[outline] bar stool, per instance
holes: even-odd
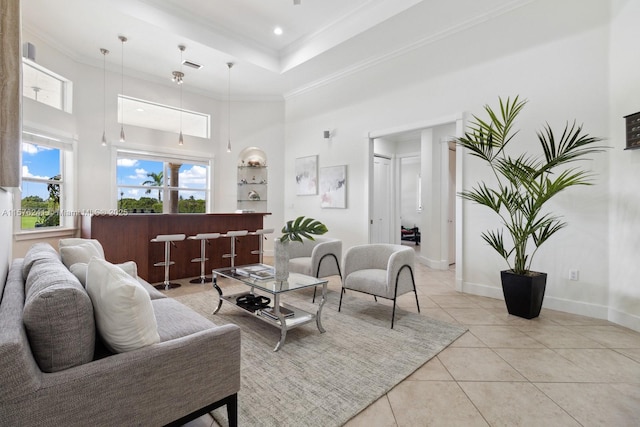
[[[235,257],[237,256],[235,252],[235,241],[236,237],[246,236],[248,234],[248,230],[237,230],[233,231],[229,231],[220,237],[230,238],[231,242],[231,252],[228,254],[223,254],[222,258],[231,258],[231,270],[235,269]]]
[[[260,249],[251,251],[251,254],[258,254],[259,256],[259,263],[262,264],[263,262],[263,239],[266,239],[266,237],[262,237],[266,234],[270,234],[274,232],[274,231],[273,227],[269,229],[259,229],[253,232],[249,232],[248,234],[254,236],[259,236],[259,248]]]
[[[185,234],[171,234],[167,235],[158,235],[149,241],[154,243],[163,242],[164,244],[164,250],[165,256],[164,261],[156,263],[153,266],[163,266],[165,274],[163,284],[155,285],[154,287],[159,290],[167,290],[179,287],[182,285],[175,283],[171,283],[169,280],[169,270],[171,265],[175,264],[175,262],[171,261],[170,254],[170,246],[176,244],[173,242],[185,240],[186,236]]]
[[[190,280],[190,283],[202,283],[212,282],[211,278],[206,277],[205,270],[205,262],[210,259],[206,257],[206,244],[210,244],[208,240],[220,238],[221,233],[200,233],[193,236],[189,236],[187,240],[200,240],[201,252],[200,258],[195,258],[190,261],[193,262],[200,262],[201,268],[200,277]]]

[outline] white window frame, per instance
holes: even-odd
[[[211,115],[209,114],[166,105],[134,97],[118,94],[117,99],[117,122],[126,125],[130,125],[167,132],[177,133],[181,132],[186,135],[207,139],[211,138]]]
[[[169,213],[170,209],[169,202],[169,194],[171,190],[186,191],[195,191],[205,193],[205,213],[211,213],[213,210],[213,191],[212,187],[213,165],[213,158],[203,154],[193,153],[191,154],[150,151],[114,146],[112,151],[113,177],[112,182],[114,183],[113,192],[114,208],[118,208],[119,195],[118,188],[136,188],[156,190],[161,188],[162,194],[163,213]],[[185,187],[174,187],[167,185],[167,179],[163,179],[163,187],[158,187],[133,185],[122,185],[117,182],[117,159],[122,158],[157,161],[163,163],[163,176],[167,177],[169,172],[168,163],[186,163],[194,165],[199,165],[207,167],[206,188],[200,189]]]
[[[61,86],[60,103],[60,107],[57,107],[25,95],[23,90],[23,96],[47,106],[53,108],[72,114],[73,108],[72,102],[73,98],[73,82],[70,80],[58,74],[27,58],[23,58],[23,65],[35,69],[36,71],[54,79],[60,82]]]
[[[55,135],[51,132],[23,126],[22,142],[59,149],[60,153],[60,170],[61,180],[55,181],[50,179],[32,178],[25,178],[21,176],[21,183],[24,179],[29,182],[46,183],[55,183],[60,185],[60,225],[30,229],[22,229],[21,216],[22,211],[21,202],[23,197],[21,191],[18,192],[15,202],[14,233],[16,240],[38,239],[43,237],[70,236],[76,232],[78,213],[74,210],[75,192],[75,179],[74,175],[77,141],[71,138]]]

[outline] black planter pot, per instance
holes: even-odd
[[[538,317],[542,306],[546,285],[547,273],[531,272],[531,275],[518,275],[509,270],[507,271],[501,271],[501,278],[504,298],[509,314],[528,319]]]

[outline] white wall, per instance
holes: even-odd
[[[70,136],[77,140],[77,157],[75,170],[78,177],[76,210],[92,211],[117,208],[117,189],[115,183],[115,147],[139,149],[163,153],[202,156],[213,158],[213,212],[234,212],[237,208],[237,173],[238,155],[244,148],[255,146],[266,152],[269,164],[268,211],[273,214],[265,217],[265,227],[281,227],[283,222],[282,174],[277,172],[283,168],[284,101],[231,101],[231,131],[232,153],[225,152],[228,133],[227,101],[189,91],[187,77],[183,89],[183,108],[211,115],[211,139],[185,136],[185,144],[181,147],[177,145],[178,134],[125,125],[126,142],[120,143],[117,110],[117,97],[121,88],[120,70],[107,70],[106,132],[110,147],[102,147],[100,143],[103,125],[102,67],[96,68],[73,60],[33,34],[25,33],[22,40],[36,45],[38,54],[36,59],[38,63],[73,81],[74,86],[73,115],[65,113],[25,99],[24,118],[25,123],[59,135]],[[180,106],[180,93],[177,86],[169,81],[150,81],[127,74],[125,67],[124,94],[129,96],[176,107]],[[14,246],[23,254],[33,241],[20,241]],[[264,247],[268,252],[272,249],[271,238]],[[96,56],[101,58],[96,46]],[[54,244],[58,239],[49,240]]]
[[[640,65],[637,42],[640,38],[640,27],[637,22],[640,12],[640,3],[632,0],[617,0],[613,2],[610,48],[611,76],[610,113],[610,137],[607,143],[612,147],[610,159],[610,183],[609,188],[610,202],[609,264],[609,318],[614,321],[640,331],[640,264],[637,259],[640,252],[640,182],[638,178],[640,169],[640,150],[623,150],[626,145],[625,136],[625,123],[623,116],[640,111],[640,81],[637,76]]]
[[[285,216],[303,214],[323,218],[335,235],[342,238],[345,248],[368,241],[368,132],[454,115],[464,111],[482,115],[482,104],[495,105],[498,97],[519,95],[530,100],[518,123],[522,144],[533,151],[537,149],[536,131],[547,122],[560,132],[566,121],[578,120],[591,135],[609,137],[608,89],[609,6],[606,2],[548,1],[541,0],[504,14],[485,24],[478,25],[439,41],[428,44],[343,78],[288,98],[286,104]],[[608,232],[608,181],[609,153],[594,157],[588,166],[599,175],[593,187],[575,189],[558,198],[552,208],[567,219],[569,226],[538,252],[533,268],[550,273],[544,306],[607,318],[609,291],[609,249],[606,244]],[[499,226],[494,216],[477,207],[465,202],[461,221],[463,257],[462,274],[463,290],[501,298],[499,274],[506,266],[497,254],[490,253],[479,235],[484,229]],[[320,209],[317,198],[295,196],[293,165],[295,157],[319,153],[320,164],[347,163],[349,168],[348,209],[328,211]],[[489,179],[486,168],[467,156],[464,160],[461,185],[468,188],[479,179]],[[321,131],[329,122],[336,131],[332,144],[323,144],[320,139]],[[568,269],[580,270],[580,282],[569,282]],[[410,9],[409,13],[429,13],[423,4]],[[580,10],[580,19],[575,19],[575,10]]]

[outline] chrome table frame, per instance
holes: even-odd
[[[315,320],[318,329],[321,333],[325,332],[321,320],[322,309],[326,301],[327,285],[329,281],[291,272],[287,281],[277,281],[273,278],[267,279],[256,279],[236,273],[236,269],[248,266],[240,266],[236,268],[224,268],[212,270],[213,286],[219,294],[219,304],[213,312],[214,315],[219,311],[224,300],[231,306],[250,314],[272,325],[280,328],[280,338],[273,351],[279,351],[285,343],[287,331]],[[282,294],[289,292],[312,287],[315,289],[322,284],[322,294],[315,314],[303,310],[285,303],[281,303],[280,298]],[[273,313],[278,319],[276,320],[262,313],[262,310],[250,311],[236,304],[236,299],[240,296],[254,293],[256,289],[263,293],[270,294],[272,300],[270,305],[273,309]],[[236,280],[250,287],[250,291],[225,296],[217,283],[218,276]],[[284,307],[294,312],[293,316],[285,317],[280,310],[280,307]],[[252,264],[250,266],[258,266],[262,264]]]

